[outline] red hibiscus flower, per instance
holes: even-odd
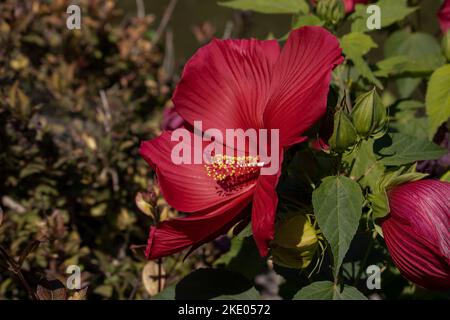
[[[194,125],[194,121],[202,121],[203,130],[214,129],[224,133],[226,129],[279,129],[279,150],[269,150],[280,155],[280,168],[283,150],[305,139],[300,136],[324,114],[332,69],[343,60],[337,38],[322,27],[305,27],[292,32],[282,51],[276,40],[214,40],[202,48],[188,61],[173,97],[175,110],[189,125]],[[160,137],[142,143],[140,153],[156,172],[162,193],[169,205],[182,212],[189,213],[186,217],[165,221],[156,227],[151,227],[146,253],[149,260],[172,254],[189,247],[194,249],[226,232],[239,222],[251,216],[253,235],[262,256],[267,256],[269,242],[273,239],[275,214],[278,200],[275,188],[280,174],[261,175],[259,167],[239,167],[236,162],[224,167],[212,164],[173,164],[170,153],[179,142],[171,141],[171,131],[164,131]],[[192,141],[195,137],[193,133],[189,132]]]
[[[344,1],[345,11],[347,13],[353,12],[356,4],[367,4],[368,2],[368,0],[342,0]]]
[[[391,211],[387,218],[382,223],[383,235],[390,253],[394,262],[404,276],[411,281],[422,287],[434,290],[445,290],[450,289],[450,183],[434,180],[424,180],[409,183],[396,187],[389,192],[389,203]]]
[[[367,4],[369,0],[342,0],[344,4],[345,10],[346,13],[350,13],[354,11],[356,3],[357,4]],[[316,5],[318,0],[311,0],[312,5]]]
[[[445,0],[438,12],[438,16],[440,27],[443,33],[445,34],[450,28],[450,0]]]

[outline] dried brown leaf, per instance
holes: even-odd
[[[159,291],[163,289],[165,285],[165,276],[166,274],[163,266],[153,261],[149,261],[144,267],[142,273],[142,281],[147,292],[151,296],[156,295]]]
[[[85,300],[86,298],[87,291],[88,287],[86,287],[84,288],[79,290],[72,294],[68,299],[69,300]]]
[[[142,192],[138,192],[136,195],[135,200],[136,205],[140,210],[142,212],[153,219],[155,218],[154,211],[154,207],[150,202],[146,193]]]
[[[47,279],[43,281],[42,280],[42,284],[38,284],[36,291],[36,295],[39,300],[67,300],[67,293],[66,289],[62,283],[58,280],[54,279]]]

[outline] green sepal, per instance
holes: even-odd
[[[372,217],[374,221],[377,219],[385,217],[390,211],[389,200],[387,195],[387,191],[392,188],[399,185],[409,182],[417,181],[425,178],[428,174],[420,173],[415,171],[417,165],[413,165],[405,170],[404,166],[395,171],[388,172],[383,175],[377,183],[374,192],[368,195],[368,199],[370,202],[370,206],[372,210]]]
[[[372,212],[372,216],[373,220],[385,217],[390,211],[389,203],[386,191],[382,189],[382,191],[371,194],[368,195],[368,200],[370,201]]]

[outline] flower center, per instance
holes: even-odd
[[[227,192],[235,191],[246,186],[258,177],[260,170],[264,163],[258,162],[259,158],[258,156],[245,156],[239,157],[223,155],[215,155],[210,164],[205,165],[208,176],[215,180],[220,187]]]

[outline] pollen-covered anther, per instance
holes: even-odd
[[[263,166],[263,162],[258,162],[259,157],[255,156],[243,156],[239,157],[223,155],[215,155],[210,164],[205,165],[207,175],[217,182],[224,190],[230,191],[236,188],[241,187],[253,180],[258,176],[261,167]]]

